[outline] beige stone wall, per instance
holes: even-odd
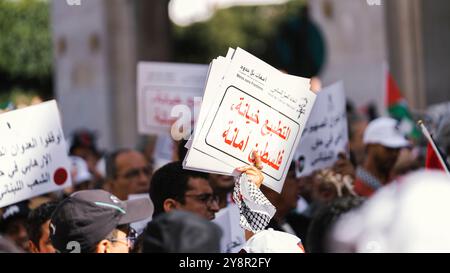
[[[68,6],[66,1],[52,1],[52,25],[54,50],[55,76],[55,91],[62,113],[64,130],[67,135],[76,128],[83,127],[97,130],[100,134],[99,144],[102,148],[113,149],[120,147],[134,147],[138,140],[136,104],[136,65],[139,60],[156,60],[160,61],[169,60],[171,51],[170,45],[169,24],[167,16],[167,6],[165,1],[129,0],[81,0],[81,6]]]
[[[383,64],[387,58],[387,46],[385,29],[384,10],[383,6],[369,6],[365,0],[309,0],[312,18],[321,28],[325,37],[328,52],[327,63],[321,77],[325,86],[339,80],[343,80],[346,90],[347,97],[359,106],[372,102],[377,105],[380,113],[384,112],[384,87],[382,75]]]

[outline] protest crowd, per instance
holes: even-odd
[[[0,230],[1,252],[63,253],[68,252],[95,253],[199,253],[232,252],[233,247],[239,247],[235,252],[250,253],[294,252],[301,253],[396,251],[450,251],[450,240],[447,230],[450,222],[443,216],[450,205],[446,196],[450,191],[449,177],[444,173],[446,166],[439,166],[442,172],[425,170],[424,154],[419,153],[419,144],[401,132],[395,119],[388,117],[379,117],[369,121],[367,117],[359,116],[347,105],[346,119],[348,123],[349,151],[341,150],[329,167],[314,169],[310,174],[298,176],[304,162],[294,158],[289,164],[282,188],[279,193],[265,185],[261,155],[254,150],[252,163],[237,168],[234,177],[185,169],[182,162],[187,155],[186,141],[180,140],[173,152],[179,158],[162,166],[155,166],[155,158],[137,149],[122,149],[107,152],[98,149],[96,133],[83,128],[72,134],[69,148],[71,187],[41,195],[1,208]],[[240,218],[230,223],[240,223],[243,241],[230,241],[225,249],[221,245],[221,239],[226,232],[214,219],[224,210],[238,211],[230,216]],[[450,151],[447,141],[445,153]],[[447,134],[438,139],[449,139]],[[426,165],[431,169],[437,165]],[[136,199],[132,196],[147,197]]]
[[[63,132],[58,99],[18,109],[13,106],[0,113],[0,253],[318,253],[415,252],[450,252],[450,218],[446,216],[450,208],[450,176],[448,164],[450,157],[450,118],[441,118],[437,124],[415,119],[406,111],[394,111],[394,107],[407,107],[396,100],[402,96],[390,74],[387,78],[387,114],[379,114],[369,107],[364,111],[354,105],[351,98],[345,95],[345,81],[323,86],[319,77],[306,78],[292,75],[278,67],[268,64],[241,48],[230,48],[226,55],[213,59],[209,65],[141,62],[137,64],[137,125],[143,141],[131,147],[117,147],[107,150],[99,146],[100,134],[93,128],[80,128],[72,132]],[[181,120],[170,119],[167,113],[181,105],[191,110],[199,106],[200,111],[179,128]],[[183,86],[181,78],[196,79]],[[175,82],[180,93],[173,98]],[[157,79],[157,75],[172,75],[176,76]],[[203,97],[200,104],[195,101],[198,96]]]

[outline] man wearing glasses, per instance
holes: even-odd
[[[123,149],[115,152],[108,156],[106,162],[107,190],[109,191],[122,200],[127,200],[129,194],[147,193],[148,191],[152,169],[145,158],[143,154],[137,151],[129,149]]]
[[[173,162],[167,164],[155,172],[152,178],[149,192],[150,198],[153,202],[154,206],[153,220],[158,215],[175,210],[182,210],[194,213],[206,219],[211,220],[215,218],[215,214],[219,209],[217,196],[213,192],[208,180],[208,174],[194,171],[184,170],[181,162]]]
[[[130,224],[150,217],[151,211],[151,204],[149,199],[145,198],[128,201],[121,201],[115,196],[103,190],[87,190],[77,192],[62,201],[57,207],[51,218],[50,225],[50,239],[57,252],[64,253],[129,253],[136,239],[136,233],[130,228]]]

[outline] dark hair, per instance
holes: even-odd
[[[312,253],[323,253],[328,251],[327,242],[328,236],[330,231],[333,226],[337,221],[341,215],[350,211],[362,205],[365,200],[365,198],[353,196],[346,196],[348,197],[339,198],[335,200],[330,204],[320,208],[311,222],[307,234],[306,243],[305,247],[307,252]]]
[[[288,172],[291,172],[296,170],[296,167],[295,160],[292,160],[288,170]]]
[[[190,178],[202,178],[208,180],[208,174],[196,171],[184,170],[180,161],[172,162],[165,165],[159,169],[153,174],[150,185],[149,194],[154,206],[154,210],[153,217],[154,217],[164,212],[163,204],[166,199],[171,198],[183,203],[184,201],[184,195],[188,190],[188,182]]]
[[[85,148],[92,150],[95,154],[98,154],[97,143],[96,145],[97,139],[97,133],[88,129],[84,128],[82,128],[77,130],[72,133],[72,138],[71,145],[69,150],[69,154],[73,154],[76,148],[82,147]]]
[[[187,142],[187,140],[182,139],[178,144],[177,150],[178,160],[182,162],[185,158],[188,151],[188,150],[185,146]]]
[[[28,217],[27,224],[27,231],[29,238],[39,250],[39,242],[41,238],[42,234],[42,225],[50,219],[58,204],[57,202],[48,202],[50,203],[45,203],[41,205],[35,209],[31,211]]]
[[[105,160],[106,170],[106,179],[109,180],[113,180],[116,178],[117,174],[117,169],[116,160],[118,156],[124,153],[130,152],[134,150],[130,149],[124,148],[126,149],[120,149],[113,152],[107,155]]]

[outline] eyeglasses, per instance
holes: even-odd
[[[112,238],[106,239],[111,242],[116,242],[126,244],[130,249],[134,248],[134,246],[137,240],[138,236],[137,232],[132,228],[130,227],[127,235],[128,235],[127,237],[123,238]]]
[[[147,176],[149,176],[151,173],[151,168],[149,167],[144,167],[140,168],[132,169],[128,171],[124,174],[123,175],[119,175],[117,176],[121,176],[127,179],[134,179],[139,177],[141,173],[142,173]]]
[[[219,198],[217,195],[210,193],[206,193],[204,194],[200,194],[196,195],[192,194],[185,194],[185,197],[192,197],[196,199],[201,202],[205,203],[206,205],[211,206],[214,202],[217,203],[219,202]]]

